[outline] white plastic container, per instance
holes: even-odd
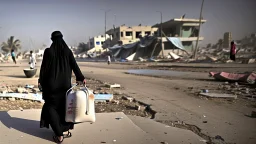
[[[86,87],[82,89],[78,90],[74,90],[74,86],[75,87],[77,86],[75,85],[67,91],[66,96],[66,112],[65,121],[68,122],[76,123],[87,122],[95,122],[96,119],[95,114],[95,107],[94,100],[95,102],[94,94],[89,90]]]

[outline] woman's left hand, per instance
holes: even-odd
[[[83,84],[85,87],[86,83],[86,79],[82,80],[84,81],[77,81],[78,84]]]

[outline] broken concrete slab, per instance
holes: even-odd
[[[112,101],[113,99],[113,94],[94,94],[95,98],[95,102],[99,102]]]
[[[172,52],[169,53],[169,54],[171,57],[172,58],[175,60],[180,59],[180,56],[177,55]]]
[[[31,93],[26,94],[22,93],[2,93],[1,92],[0,97],[7,98],[11,98],[16,99],[14,98],[23,99],[37,101],[41,102],[45,100],[42,99],[42,94],[40,93],[35,94]],[[113,98],[113,94],[95,94],[95,99],[96,103],[98,101],[104,102],[102,101],[111,101]]]
[[[212,93],[200,93],[200,95],[212,98],[226,98],[237,99],[237,96],[235,95],[230,94],[226,94]]]
[[[0,97],[7,98],[14,98],[14,99],[16,98],[29,100],[40,101],[40,102],[43,101],[42,96],[43,95],[39,93],[35,94],[30,93],[26,94],[22,93],[2,93],[1,95],[0,93]]]
[[[107,84],[105,85],[109,88],[121,88],[121,85],[120,84],[116,84],[110,85],[112,84]]]
[[[132,97],[126,96],[121,97],[125,100],[127,100],[131,102],[135,99]]]

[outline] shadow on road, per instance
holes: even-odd
[[[1,68],[8,67],[20,67],[18,66],[0,66]]]
[[[0,120],[3,124],[5,126],[10,129],[14,129],[19,131],[23,133],[29,134],[29,135],[33,136],[50,141],[52,141],[52,137],[53,133],[51,130],[47,129],[38,128],[40,127],[40,123],[39,121],[24,119],[13,117],[12,117],[5,111],[2,112],[0,112]],[[10,137],[11,139],[11,136]]]
[[[7,77],[18,78],[26,78],[26,79],[28,78],[24,75],[25,76],[19,75],[7,75]]]

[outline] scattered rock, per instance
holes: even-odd
[[[15,98],[11,97],[12,98],[8,98],[9,101],[15,101]]]
[[[21,107],[18,108],[22,111],[23,111],[23,108]]]
[[[179,87],[175,87],[174,89],[179,90],[180,88]]]
[[[97,90],[104,90],[100,87],[98,87]]]
[[[121,95],[122,93],[118,91],[119,92],[115,92],[114,95]]]
[[[19,88],[16,89],[16,92],[21,93],[29,93],[27,92],[29,91],[24,88],[19,87]]]
[[[96,94],[99,94],[99,91],[95,91],[92,93]]]
[[[114,100],[111,102],[118,105],[119,103],[119,101],[118,100]]]

